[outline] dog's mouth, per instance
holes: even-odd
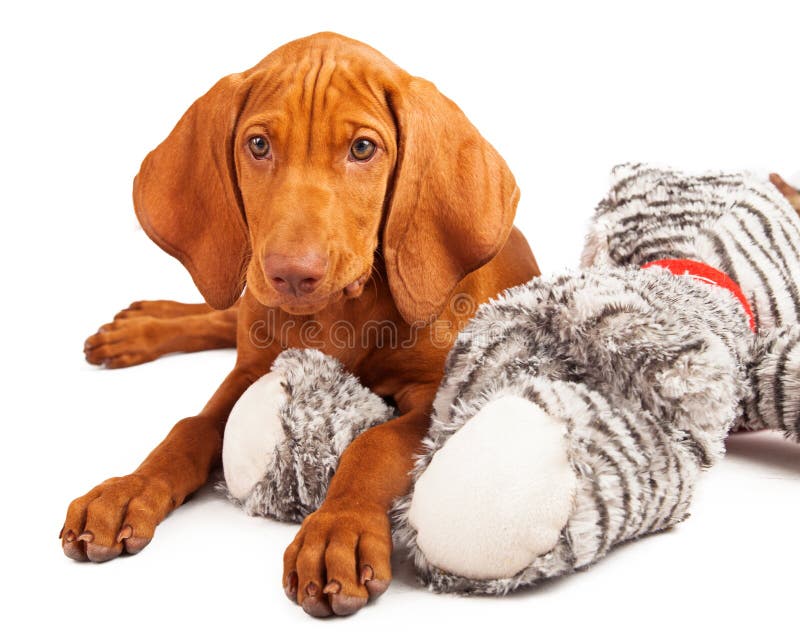
[[[362,294],[369,276],[369,272],[366,272],[349,284],[343,289],[343,295],[347,298],[357,298]]]
[[[319,312],[329,305],[339,302],[342,298],[355,299],[361,296],[369,279],[369,269],[341,289],[336,289],[326,295],[317,297],[312,294],[307,296],[284,299],[278,302],[278,306],[284,311],[293,315],[311,315]]]

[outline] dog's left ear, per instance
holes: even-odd
[[[440,315],[457,284],[468,274],[491,260],[504,245],[511,230],[519,193],[514,177],[500,155],[480,134],[456,105],[440,93],[432,83],[413,77],[404,87],[389,89],[388,95],[398,129],[398,156],[383,243],[389,286],[398,309],[407,322],[431,321]]]

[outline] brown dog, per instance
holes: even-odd
[[[134,206],[144,229],[157,244],[184,263],[210,307],[164,302],[136,303],[86,342],[87,360],[114,368],[141,363],[170,351],[189,351],[237,345],[237,363],[201,413],[180,421],[133,474],[108,480],[71,504],[62,533],[63,550],[70,558],[100,561],[139,551],[151,540],[158,522],[202,485],[219,461],[227,414],[245,389],[267,371],[282,349],[307,344],[302,327],[314,324],[316,340],[377,394],[393,398],[402,416],[364,432],[344,453],[322,508],[307,518],[284,556],[284,584],[288,595],[312,615],[350,614],[386,588],[390,579],[391,536],[387,511],[392,501],[408,490],[412,457],[426,431],[429,412],[449,347],[479,303],[540,273],[525,240],[512,225],[519,191],[504,161],[451,102],[426,81],[408,75],[370,47],[334,34],[319,34],[284,45],[248,71],[226,77],[192,105],[166,140],[147,156],[134,183]],[[342,321],[360,338],[347,346],[329,338]],[[393,338],[365,329],[377,323],[394,331]]]

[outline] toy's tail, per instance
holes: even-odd
[[[754,394],[747,407],[747,428],[770,428],[779,429],[800,442],[800,326],[796,325],[762,332],[756,340],[754,361],[750,373],[750,377]]]

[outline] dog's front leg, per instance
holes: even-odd
[[[284,587],[290,599],[299,603],[308,614],[318,617],[352,614],[387,589],[391,577],[391,562],[392,542],[388,512],[394,500],[408,492],[413,459],[428,428],[430,408],[435,387],[416,388],[406,395],[414,398],[412,406],[399,417],[367,430],[352,442],[342,455],[338,468],[331,481],[325,501],[319,509],[305,519],[300,530],[284,555]]]
[[[265,353],[259,358],[245,360],[241,358],[200,414],[179,421],[167,436],[132,474],[107,480],[70,504],[61,534],[63,552],[73,559],[100,562],[117,557],[124,550],[132,554],[138,552],[151,541],[156,526],[176,507],[205,483],[212,468],[219,464],[225,424],[229,413],[236,401],[250,384],[268,370],[274,357]]]

